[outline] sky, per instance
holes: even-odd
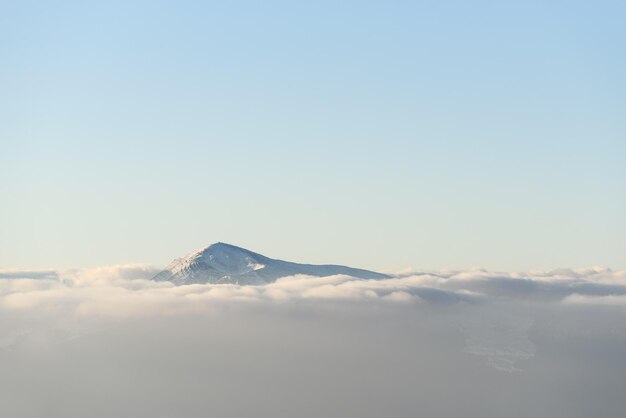
[[[626,268],[626,49],[625,4],[621,2],[531,1],[240,2],[148,1],[67,2],[0,2],[0,268],[69,268],[140,262],[160,266],[197,248],[221,240],[277,258],[314,263],[339,263],[377,270],[463,268],[475,266],[509,271],[602,265],[617,269]]]

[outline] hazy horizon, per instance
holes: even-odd
[[[480,271],[522,273],[547,273],[562,270],[582,270],[605,269],[611,271],[621,271],[626,269],[622,269],[600,264],[588,265],[541,267],[533,267],[507,270],[487,267],[482,265],[460,266],[425,267],[424,263],[417,261],[410,265],[384,269],[374,269],[367,265],[358,265],[337,261],[341,259],[341,254],[335,254],[335,261],[328,261],[312,262],[303,258],[290,259],[283,257],[258,251],[252,248],[246,248],[235,244],[222,241],[216,241],[206,245],[200,246],[186,252],[172,256],[167,261],[160,263],[148,263],[140,261],[121,262],[107,265],[103,264],[83,265],[78,264],[62,266],[49,265],[42,268],[31,266],[0,266],[0,273],[5,272],[28,272],[63,271],[87,269],[93,269],[135,265],[148,267],[158,270],[163,268],[172,262],[216,243],[223,243],[245,249],[273,259],[297,263],[319,265],[337,265],[364,269],[394,275],[401,275],[410,272],[428,272],[471,271]]]

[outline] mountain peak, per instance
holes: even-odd
[[[197,250],[180,259],[176,259],[153,279],[159,281],[170,281],[178,285],[200,283],[264,284],[272,282],[282,277],[301,274],[321,277],[340,274],[367,279],[380,279],[390,277],[379,273],[337,265],[319,265],[301,264],[273,259],[240,247],[222,242],[218,242]]]
[[[235,252],[246,251],[245,249],[229,244],[222,242],[217,242],[210,245],[201,248],[191,253],[185,257],[202,257],[209,256],[222,253],[228,253]]]

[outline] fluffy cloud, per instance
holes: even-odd
[[[0,415],[17,417],[148,416],[155,418],[217,416],[302,417],[333,416],[366,418],[383,416],[412,417],[418,412],[430,417],[545,416],[586,417],[592,411],[604,411],[602,416],[613,416],[626,405],[618,389],[624,386],[626,346],[626,289],[626,273],[599,268],[545,272],[507,273],[480,270],[401,273],[387,280],[358,280],[345,276],[317,277],[291,276],[263,286],[211,285],[178,286],[149,280],[158,270],[141,264],[86,269],[0,272],[0,364],[5,378],[0,381]],[[558,389],[558,376],[568,376],[568,385]]]
[[[481,270],[403,273],[387,280],[362,280],[344,276],[316,277],[300,276],[288,277],[263,286],[243,286],[230,284],[175,286],[166,282],[156,282],[149,280],[159,269],[145,265],[120,265],[99,268],[52,271],[0,271],[0,310],[41,309],[69,309],[75,313],[119,316],[130,315],[151,315],[155,312],[172,314],[179,310],[185,312],[211,307],[208,303],[270,302],[283,303],[308,300],[403,304],[481,304],[503,299],[576,303],[599,301],[603,303],[619,304],[626,294],[626,273],[602,268],[526,273],[504,273]]]

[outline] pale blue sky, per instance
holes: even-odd
[[[382,270],[478,266],[505,270],[601,265],[626,268],[626,7],[622,1],[437,1],[195,2],[183,1],[29,2],[0,2],[0,268],[77,267],[132,262],[161,264],[211,242],[225,241],[273,256],[297,261],[341,263]]]

